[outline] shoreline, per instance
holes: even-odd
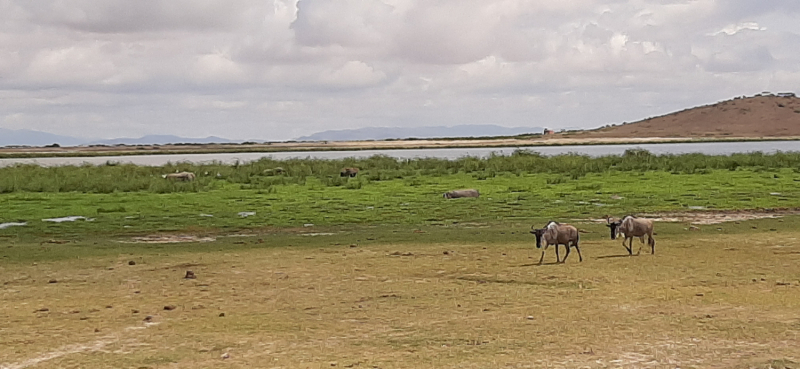
[[[577,138],[567,134],[560,137],[537,138],[533,139],[507,138],[468,139],[424,139],[368,141],[343,141],[283,142],[255,144],[181,144],[147,145],[91,146],[48,147],[0,147],[0,158],[6,159],[23,158],[119,156],[143,155],[199,154],[261,152],[363,151],[370,150],[400,150],[462,148],[527,147],[580,146],[606,145],[733,142],[800,141],[800,137],[662,137],[610,138]]]

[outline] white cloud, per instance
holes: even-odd
[[[552,1],[524,0],[243,0],[232,2],[217,0],[134,1],[38,0],[19,2],[0,0],[0,109],[0,127],[31,128],[61,134],[92,136],[131,136],[153,133],[193,135],[204,134],[246,139],[287,139],[325,129],[375,126],[488,123],[510,126],[588,127],[633,120],[743,94],[795,89],[800,71],[799,31],[800,2],[793,0],[752,1],[748,0],[574,0]]]
[[[713,36],[715,35],[722,34],[733,35],[739,32],[744,30],[757,31],[766,31],[766,28],[760,26],[755,22],[743,22],[741,23],[728,25],[719,31],[709,34]]]

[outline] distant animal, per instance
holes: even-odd
[[[538,264],[542,264],[545,252],[548,246],[555,245],[557,261],[561,263],[565,262],[570,252],[570,247],[574,246],[578,252],[580,261],[582,262],[582,256],[579,247],[579,232],[574,226],[567,224],[562,224],[551,220],[544,228],[538,229],[532,228],[530,232],[536,236],[536,248],[541,248],[544,243],[544,248]],[[560,259],[558,246],[563,244],[566,248],[566,254],[563,260],[558,260]]]
[[[458,190],[454,190],[443,193],[443,197],[447,199],[462,198],[478,198],[480,195],[479,191],[475,189],[462,189]]]
[[[632,255],[632,243],[634,237],[638,237],[644,245],[644,237],[648,236],[648,244],[651,248],[651,254],[654,254],[655,240],[653,236],[654,227],[652,219],[639,218],[629,215],[616,222],[612,222],[610,217],[607,218],[607,225],[610,229],[612,241],[620,234],[624,235],[623,243],[622,244],[630,254],[628,255]],[[629,246],[625,246],[625,241],[629,240]],[[641,245],[637,252],[637,256],[641,250]]]
[[[196,177],[194,173],[190,172],[179,172],[175,173],[171,173],[161,176],[164,178],[172,180],[185,181],[193,181]]]
[[[360,169],[352,167],[347,167],[349,168],[343,168],[340,172],[340,177],[356,177]]]
[[[280,167],[276,167],[271,169],[266,169],[262,172],[263,174],[272,176],[275,175],[281,175],[286,174],[286,170],[284,168]]]

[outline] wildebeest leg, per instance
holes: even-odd
[[[566,253],[564,259],[563,258],[562,263],[565,263],[570,253],[570,245],[569,241],[566,245],[565,243]]]
[[[642,247],[642,246],[644,243],[644,236],[640,237],[639,236],[641,243],[640,247],[637,251],[637,255],[639,255],[641,251]],[[631,240],[631,248],[632,246],[632,238]]]
[[[632,247],[628,248],[630,247],[626,246],[625,242],[628,241],[628,237],[624,238],[622,244],[629,253],[629,255],[632,255]]]
[[[548,245],[545,245],[542,251],[542,253],[540,259],[538,263],[540,265],[542,264],[546,249],[547,249]]]
[[[556,263],[558,263],[560,262],[559,249],[559,245],[560,244],[556,243],[555,246],[556,255],[557,259]]]
[[[651,247],[651,254],[655,255],[654,254],[655,241],[654,238],[652,236],[649,236],[648,241]]]
[[[579,261],[582,262],[582,256],[579,248],[578,243],[575,243],[574,247],[575,246],[577,251],[579,255]]]

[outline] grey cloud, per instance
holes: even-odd
[[[23,3],[31,21],[58,27],[64,27],[81,31],[101,33],[118,33],[168,31],[199,31],[204,32],[216,30],[234,28],[249,17],[267,12],[263,2],[248,1],[225,2],[210,0],[173,0],[169,1],[149,0],[139,0],[135,1],[115,0],[98,1],[86,0],[59,1],[49,0],[31,0]]]
[[[590,127],[632,120],[765,89],[790,91],[800,83],[800,36],[796,28],[798,6],[792,1],[757,2],[753,1],[580,0],[549,2],[534,0],[378,0],[168,1],[0,1],[0,124],[4,128],[30,128],[54,133],[101,137],[153,134],[212,135],[242,139],[288,139],[326,129],[402,125],[411,126],[491,123],[509,126]]]

